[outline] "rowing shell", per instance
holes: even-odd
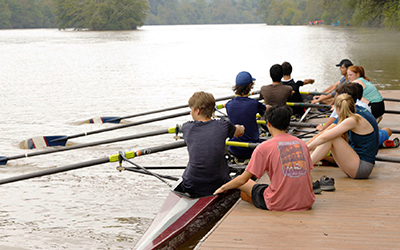
[[[176,249],[194,236],[206,226],[219,220],[236,202],[240,196],[240,191],[236,189],[223,194],[197,198],[192,198],[185,194],[172,190],[160,210],[153,222],[136,245],[134,249],[140,250],[157,249]]]

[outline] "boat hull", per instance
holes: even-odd
[[[134,249],[176,249],[189,240],[199,232],[206,226],[216,222],[236,203],[240,196],[240,190],[231,190],[223,194],[198,198],[191,198],[181,193],[174,191],[170,193],[153,222],[137,244]]]

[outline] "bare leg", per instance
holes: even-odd
[[[313,164],[319,161],[326,156],[329,151],[332,151],[333,158],[341,170],[346,174],[352,178],[355,178],[360,162],[360,158],[350,145],[341,137],[336,137],[336,138],[318,146],[314,151],[311,156]]]
[[[239,188],[241,191],[241,199],[248,202],[253,203],[252,200],[252,189],[256,182],[251,179],[249,179],[245,184],[239,187]]]

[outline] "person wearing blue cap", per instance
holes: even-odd
[[[242,124],[246,128],[243,136],[239,137],[232,137],[231,141],[247,142],[256,143],[260,142],[258,124],[257,126],[256,117],[257,113],[263,116],[266,109],[265,105],[254,99],[249,98],[249,94],[254,85],[255,78],[253,78],[249,72],[243,71],[236,76],[236,83],[232,88],[236,95],[237,96],[225,104],[229,120],[234,124]],[[233,155],[240,159],[249,159],[254,149],[248,148],[230,146],[229,149]]]
[[[274,64],[270,69],[270,75],[272,79],[272,84],[266,85],[261,87],[260,92],[260,99],[264,99],[267,110],[269,106],[279,105],[286,105],[288,98],[292,95],[293,91],[292,87],[285,85],[281,85],[281,81],[283,77],[283,67],[279,64]]]

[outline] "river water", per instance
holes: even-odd
[[[339,69],[334,65],[344,58],[350,58],[355,64],[364,66],[367,74],[379,89],[400,89],[400,34],[383,30],[336,27],[268,26],[261,24],[244,25],[145,26],[135,31],[79,32],[50,29],[26,30],[0,30],[0,112],[2,119],[0,126],[0,156],[13,156],[34,151],[19,147],[20,142],[32,137],[55,135],[72,135],[116,125],[83,123],[88,119],[103,116],[124,116],[184,104],[194,92],[202,90],[210,92],[217,98],[231,95],[236,73],[247,70],[257,79],[255,89],[270,83],[269,69],[273,64],[288,61],[293,65],[293,77],[297,79],[314,78],[316,84],[305,86],[303,90],[321,90],[340,79]],[[168,194],[168,186],[155,178],[128,172],[118,172],[115,164],[109,163],[1,186],[0,225],[0,249],[130,249],[147,228]],[[105,157],[123,151],[137,150],[174,141],[172,134],[153,137],[34,157],[12,160],[0,168],[0,179]],[[69,144],[78,144],[168,128],[190,120],[190,116],[176,118],[69,140]],[[135,158],[134,162],[143,166],[158,166],[185,165],[188,158],[185,148]],[[124,122],[144,120],[175,112],[130,119]],[[181,170],[164,170],[160,173],[176,176],[181,174]]]

